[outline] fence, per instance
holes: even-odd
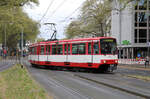
[[[118,63],[121,64],[145,64],[145,59],[119,59]]]

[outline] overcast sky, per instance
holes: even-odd
[[[60,39],[65,37],[64,32],[64,30],[67,25],[72,19],[77,18],[78,15],[80,10],[75,11],[76,9],[80,7],[85,0],[40,0],[39,1],[40,4],[38,6],[34,5],[32,7],[26,6],[24,8],[26,13],[27,12],[29,16],[30,17],[35,20],[38,21],[40,20],[46,11],[49,5],[51,4],[47,13],[43,19],[40,23],[42,24],[41,29],[40,27],[40,32],[41,32],[39,36],[40,37],[42,37],[46,39],[49,39],[53,32],[51,31],[50,30],[50,26],[43,25],[45,23],[56,23],[57,32],[58,34],[57,33],[57,38]],[[53,1],[53,3],[51,2]]]

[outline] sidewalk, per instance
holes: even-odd
[[[135,69],[133,70],[139,70],[150,71],[150,65],[146,67],[144,66],[146,65],[140,64],[118,64],[118,68],[133,69],[131,70]]]

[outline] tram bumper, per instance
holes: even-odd
[[[108,68],[108,71],[111,72],[114,70],[117,70],[117,64],[110,64]]]

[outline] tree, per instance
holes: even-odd
[[[73,38],[77,36],[83,36],[91,34],[91,35],[100,36],[106,36],[106,33],[110,33],[111,25],[111,14],[112,10],[117,9],[115,10],[122,11],[127,6],[129,2],[135,1],[135,0],[86,0],[83,4],[82,8],[81,9],[81,14],[79,15],[80,17],[76,21],[81,23],[77,25],[74,25],[74,28],[71,27],[71,24],[75,23],[73,22],[72,21],[66,29],[66,37],[69,38]],[[114,8],[112,5],[112,3],[115,1],[116,1],[120,4],[120,8],[118,9]],[[135,5],[135,7],[140,0],[136,0]],[[82,30],[82,33],[79,33],[79,31],[81,32]],[[69,29],[69,33],[68,31]],[[78,27],[75,27],[76,26]]]
[[[66,30],[66,35],[68,39],[69,37],[69,39],[76,36],[76,35],[81,33],[80,24],[80,22],[78,21],[72,21],[69,25]]]
[[[4,0],[0,1],[0,6],[13,6],[11,7],[18,6],[24,6],[26,4],[30,4],[32,2],[38,4],[38,0]]]
[[[29,40],[36,38],[37,34],[39,33],[38,24],[38,23],[29,18],[27,14],[23,12],[22,6],[26,4],[30,4],[30,2],[33,2],[38,4],[38,0],[2,0],[4,1],[0,1],[0,6],[1,4],[0,9],[0,43],[4,43],[4,37],[5,39],[4,35],[5,31],[7,35],[6,39],[7,43],[7,47],[11,48],[15,48],[16,47],[18,42],[20,38],[20,33],[23,31],[25,35],[24,38],[24,39]]]
[[[92,26],[94,31],[93,32],[97,33],[97,36],[104,36],[104,34],[106,31],[103,27],[108,25],[106,24],[105,24],[108,18],[110,17],[111,13],[111,2],[110,4],[109,0],[104,0],[103,2],[98,0],[89,0],[87,1],[86,1],[82,8],[82,18],[85,22],[86,20],[87,25],[88,25]]]
[[[74,32],[72,36],[73,37],[77,35],[82,35],[82,36],[86,35],[93,34],[97,36],[104,36],[104,34],[106,31],[106,29],[104,29],[104,26],[107,27],[109,26],[106,24],[107,19],[110,17],[111,11],[111,2],[110,4],[109,0],[105,0],[104,2],[100,2],[100,0],[88,0],[86,1],[85,1],[83,5],[81,10],[81,14],[78,20],[80,23],[81,24],[77,25],[76,30],[78,31],[82,31],[82,33]],[[67,36],[71,36],[71,32],[66,32],[67,37],[69,38],[71,38]],[[69,24],[69,27],[66,29],[71,31],[72,28],[71,28]],[[71,24],[73,23],[72,21]]]

